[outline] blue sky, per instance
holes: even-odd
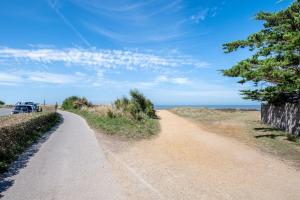
[[[31,100],[41,102],[45,99],[48,103],[60,102],[66,97],[72,95],[85,96],[95,103],[108,103],[121,96],[126,95],[131,88],[138,88],[157,104],[253,104],[253,102],[242,100],[239,94],[239,90],[246,87],[237,84],[235,79],[223,77],[218,70],[228,68],[238,61],[250,54],[246,51],[241,51],[228,55],[223,53],[222,44],[231,41],[244,38],[262,27],[262,23],[253,19],[255,13],[262,11],[277,11],[287,7],[293,1],[287,0],[212,0],[208,1],[200,0],[156,0],[140,1],[118,0],[105,1],[101,0],[0,0],[0,92],[0,99],[10,103],[18,101]]]

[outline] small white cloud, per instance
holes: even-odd
[[[201,10],[196,14],[191,16],[190,19],[196,23],[200,23],[198,22],[203,21],[206,19],[209,9],[207,8],[202,10]]]
[[[154,82],[158,84],[161,83],[166,83],[177,84],[181,85],[190,83],[191,82],[188,78],[184,77],[168,77],[165,75],[161,75],[157,76]]]
[[[211,64],[207,62],[198,62],[195,66],[198,68],[206,68],[210,66]]]
[[[183,77],[177,77],[179,78],[175,78],[171,79],[173,83],[178,84],[185,84],[189,83],[189,80],[187,78]]]
[[[167,76],[163,75],[161,75],[157,77],[156,80],[158,82],[163,82],[168,81],[168,80]]]
[[[203,9],[201,10],[197,13],[191,16],[190,19],[191,20],[198,24],[201,21],[203,21],[209,17],[211,17],[211,18],[216,16],[221,9],[222,11],[222,7],[216,6],[215,7]]]

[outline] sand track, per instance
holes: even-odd
[[[129,141],[117,139],[99,134],[98,139],[105,151],[121,184],[127,193],[127,199],[245,199],[300,199],[300,193],[299,189],[300,181],[300,172],[269,155],[257,151],[246,145],[235,140],[202,130],[200,127],[193,123],[167,111],[159,111],[161,127],[161,133],[156,137],[150,140],[134,141]]]

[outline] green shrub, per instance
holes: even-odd
[[[67,98],[63,101],[62,106],[62,108],[66,110],[70,109],[74,109],[75,107],[74,102],[80,99],[80,98],[76,96],[72,96]]]
[[[0,106],[5,105],[5,102],[0,100]]]
[[[29,146],[40,138],[41,135],[47,131],[54,125],[59,121],[59,114],[54,112],[50,112],[46,113],[35,113],[27,116],[26,120],[22,119],[19,123],[15,123],[8,125],[0,127],[0,172],[4,172],[12,161]],[[11,116],[11,118],[16,118],[15,120],[17,121],[19,116]]]
[[[81,98],[77,96],[72,96],[67,98],[63,101],[62,108],[65,110],[75,109],[79,109],[85,106],[87,107],[91,107],[93,105],[84,97]]]
[[[128,113],[135,119],[140,120],[146,117],[155,118],[156,116],[156,112],[155,112],[153,103],[137,90],[131,90],[130,93],[130,97],[132,98],[128,99],[127,97],[120,98],[122,99],[117,99],[114,103],[114,105],[117,110],[121,110],[123,112]]]

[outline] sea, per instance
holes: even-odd
[[[240,109],[255,110],[259,110],[261,109],[261,105],[155,105],[155,109],[159,110],[168,109],[176,108],[181,107],[198,108],[215,109]]]

